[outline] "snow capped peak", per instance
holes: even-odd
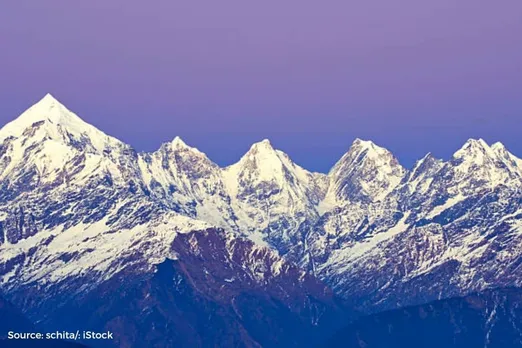
[[[171,142],[172,147],[175,148],[188,148],[188,145],[178,136],[176,136]]]
[[[288,157],[284,153],[273,148],[271,142],[267,139],[258,142],[253,144],[247,152],[242,157],[238,162],[230,167],[240,167],[245,166],[259,168],[259,169],[264,168],[275,168],[279,169],[283,166],[282,161],[284,157]]]
[[[503,143],[499,142],[495,142],[491,147],[492,150],[496,152],[500,152],[507,151],[507,150]]]
[[[454,154],[454,158],[459,159],[468,159],[476,164],[482,165],[486,162],[497,161],[519,162],[520,160],[508,151],[504,145],[500,142],[497,142],[490,146],[482,139],[474,140],[476,139],[470,139],[465,143],[463,147]]]
[[[416,162],[412,171],[411,172],[411,176],[414,176],[417,171],[422,170],[427,166],[431,166],[436,163],[442,163],[442,160],[438,159],[433,156],[431,152],[428,152],[424,157]]]
[[[71,112],[62,104],[50,94],[47,94],[38,102],[24,112],[16,119],[4,126],[0,132],[0,139],[4,139],[10,136],[18,137],[22,135],[25,130],[37,122],[46,121],[58,125],[67,126],[71,126],[74,128],[85,128],[87,124],[81,120],[78,116]]]
[[[417,161],[413,168],[409,173],[407,177],[407,182],[409,186],[411,192],[416,191],[420,192],[424,192],[428,187],[431,181],[433,176],[443,167],[444,163],[443,161],[434,157],[431,153],[426,154],[422,159]]]
[[[453,156],[455,159],[464,160],[468,159],[472,161],[477,164],[483,164],[489,157],[489,159],[498,157],[496,152],[482,139],[469,139]],[[498,144],[496,147],[498,152]]]
[[[261,152],[265,151],[274,152],[275,150],[270,141],[271,140],[266,139],[262,140],[262,141],[254,143],[251,147],[249,151],[249,153],[255,152],[253,153]]]
[[[265,139],[252,145],[248,152],[236,163],[224,169],[223,173],[227,187],[231,197],[235,197],[242,194],[246,197],[247,192],[255,192],[269,196],[276,192],[280,192],[280,194],[298,197],[297,191],[302,192],[308,191],[305,187],[313,185],[313,175],[293,162],[288,155],[281,151],[274,149],[269,140]],[[303,196],[308,193],[302,193]]]
[[[358,147],[363,147],[365,148],[376,147],[375,143],[372,142],[372,141],[360,139],[361,138],[356,138],[352,144],[352,148],[353,146]]]
[[[461,192],[472,192],[485,187],[490,188],[501,184],[505,185],[507,184],[511,185],[515,182],[516,185],[520,184],[520,178],[521,174],[517,158],[509,153],[502,144],[497,143],[490,147],[483,139],[470,139],[453,155],[453,159],[449,161],[447,170],[451,171],[453,180]]]
[[[344,168],[357,169],[357,167],[371,162],[377,164],[386,162],[390,165],[401,167],[397,160],[390,151],[377,145],[371,141],[365,141],[357,138],[353,143],[349,150],[337,163],[332,169],[331,172],[338,171]]]
[[[48,93],[36,104],[46,104],[50,105],[54,104],[58,104],[62,105],[52,94]]]
[[[522,177],[522,160],[514,155],[510,152],[508,150],[501,142],[497,142],[491,146],[491,149],[504,164],[514,172],[518,172],[518,175]]]
[[[351,156],[355,155],[357,156],[364,155],[369,156],[373,158],[383,156],[393,156],[390,151],[384,148],[377,145],[371,141],[362,140],[357,138],[352,144],[348,152],[345,156]]]
[[[229,167],[231,169],[236,168],[237,171],[241,168],[263,172],[269,171],[269,172],[273,173],[273,171],[280,172],[282,169],[283,165],[282,161],[283,153],[274,149],[268,138],[264,140],[253,144],[245,155],[235,164]]]
[[[167,147],[168,151],[172,151],[176,153],[180,153],[195,154],[199,155],[203,157],[207,156],[202,152],[196,148],[188,145],[178,136],[176,136],[171,142],[163,144],[162,147],[168,146]]]
[[[61,103],[54,97],[50,94],[46,94],[43,98],[20,115],[19,117],[5,125],[0,131],[0,142],[9,137],[19,138],[22,137],[32,137],[36,143],[40,143],[46,139],[64,144],[71,144],[72,138],[76,144],[83,143],[88,143],[90,148],[101,152],[108,147],[114,146],[122,144],[120,141],[107,135],[93,126],[87,123]]]
[[[68,109],[54,97],[50,94],[46,94],[43,98],[20,116],[19,119],[24,119],[36,121],[45,121],[47,120],[63,126],[73,125],[71,126],[89,126],[82,119]]]
[[[482,139],[478,139],[469,139],[453,156],[458,157],[471,152],[486,152],[491,150],[490,146]]]
[[[329,195],[333,195],[336,199],[352,201],[352,200],[371,201],[381,200],[399,184],[407,172],[400,164],[390,151],[377,145],[370,141],[365,141],[360,139],[356,139],[349,150],[335,165],[329,173],[330,181]]]
[[[489,148],[489,146],[486,141],[481,138],[477,139],[475,139],[471,138],[466,142],[464,146],[471,147]]]
[[[518,159],[512,154],[508,151],[506,147],[500,142],[495,142],[491,147],[491,151],[496,154],[496,156],[502,160],[513,161],[517,162]]]

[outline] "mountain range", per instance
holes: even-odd
[[[223,168],[177,137],[154,152],[145,154],[89,125],[53,97],[48,95],[0,130],[0,292],[34,322],[46,328],[87,326],[117,331],[118,346],[207,346],[220,340],[231,346],[300,346],[322,339],[354,317],[494,289],[522,285],[522,161],[500,144],[471,139],[446,162],[428,154],[411,169],[404,168],[390,151],[358,138],[327,174],[306,171],[266,140],[256,143],[236,164]]]

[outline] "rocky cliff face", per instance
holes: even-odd
[[[171,246],[171,256],[153,267],[152,272],[142,272],[139,267],[128,266],[87,292],[71,294],[67,301],[63,301],[63,292],[53,299],[47,298],[42,306],[31,306],[31,316],[46,319],[39,324],[47,330],[87,328],[114,332],[115,340],[106,342],[84,342],[93,346],[138,347],[203,347],[216,345],[235,347],[300,347],[316,345],[349,317],[346,308],[323,283],[280,257],[269,249],[216,229],[209,229],[177,235]],[[136,255],[121,261],[131,264]],[[20,296],[28,295],[25,290]]]

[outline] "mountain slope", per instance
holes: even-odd
[[[170,252],[172,256],[154,267],[153,272],[136,272],[136,267],[126,267],[87,293],[78,293],[67,301],[45,310],[48,314],[41,325],[48,330],[67,329],[86,327],[102,331],[109,330],[115,334],[115,341],[94,343],[100,346],[135,347],[201,347],[217,345],[223,346],[246,347],[310,346],[332,333],[339,324],[346,320],[346,311],[326,286],[266,248],[215,229],[208,229],[179,235],[173,241]]]
[[[356,139],[347,153],[337,162],[328,175],[330,182],[327,199],[334,201],[339,205],[346,201],[351,202],[369,203],[379,201],[385,198],[400,182],[406,173],[406,171],[399,163],[392,153],[385,149],[376,145],[370,141],[365,141]]]
[[[521,170],[511,154],[498,156],[498,145],[493,149],[480,140],[470,140],[445,164],[429,156],[420,162],[384,200],[359,210],[353,204],[346,209],[337,209],[334,214],[325,214],[312,233],[315,239],[311,241],[316,274],[327,281],[338,293],[351,300],[364,311],[374,311],[464,294],[489,287],[519,285],[522,278],[518,267],[521,255],[519,250],[522,234],[522,185],[520,179]]]
[[[136,279],[145,279],[167,260],[179,260],[170,246],[194,231],[217,227],[238,237],[243,236],[300,266],[327,283],[335,292],[363,312],[372,312],[462,295],[492,287],[521,285],[522,187],[522,162],[499,143],[490,146],[482,140],[470,140],[446,162],[427,155],[410,170],[403,168],[391,152],[368,141],[357,140],[327,175],[308,172],[266,141],[254,144],[238,163],[221,169],[203,153],[176,138],[153,153],[138,153],[131,147],[87,124],[50,96],[46,97],[0,131],[0,287],[12,301],[39,320],[81,293],[93,291],[123,272],[131,272]]]
[[[21,308],[28,317],[51,329],[63,330],[66,326],[109,328],[120,333],[118,343],[147,348],[151,343],[166,345],[167,334],[181,341],[176,343],[184,346],[203,345],[230,338],[238,346],[276,345],[279,341],[294,346],[304,342],[288,333],[310,331],[310,340],[321,333],[324,321],[342,317],[343,309],[337,305],[331,292],[319,281],[283,260],[276,253],[237,238],[239,232],[222,171],[200,152],[177,139],[151,154],[139,154],[129,146],[87,125],[50,96],[45,98],[0,132],[6,136],[0,146],[0,161],[3,165],[0,182],[0,286],[9,300]],[[170,332],[149,325],[157,318],[157,311],[146,317],[140,305],[153,300],[162,320],[173,325]],[[228,320],[221,320],[213,332],[208,332],[211,322],[207,318],[218,308]],[[128,324],[150,334],[138,339],[127,332]],[[161,277],[165,270],[183,281],[183,285]],[[218,296],[225,287],[231,287],[230,294],[225,299]],[[233,234],[207,228],[224,225]],[[213,278],[207,278],[201,267],[207,267]],[[187,335],[174,334],[182,327],[187,329]],[[72,321],[70,313],[85,313]],[[180,297],[172,300],[171,294],[176,291]],[[273,336],[266,336],[265,330],[273,330]],[[183,321],[192,314],[192,322]]]
[[[377,314],[361,318],[336,334],[325,346],[330,347],[361,347],[370,348],[374,347],[385,348],[398,347],[402,348],[411,347],[481,347],[492,348],[517,347],[522,345],[522,293],[520,289],[501,289],[471,295],[463,298],[453,298],[414,307],[410,307]]]
[[[253,145],[238,163],[224,169],[223,173],[227,189],[231,199],[231,207],[236,213],[241,232],[251,235],[258,236],[256,241],[264,241],[283,254],[287,253],[289,249],[296,246],[303,238],[299,234],[300,226],[316,219],[318,215],[316,207],[324,195],[324,175],[311,173],[293,163],[286,154],[273,148],[268,139]]]

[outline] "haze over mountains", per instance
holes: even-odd
[[[187,325],[186,336],[175,338],[184,345],[203,345],[228,337],[231,345],[270,346],[283,342],[296,347],[319,338],[355,312],[371,313],[499,287],[520,286],[522,281],[522,161],[497,142],[491,146],[480,140],[469,140],[446,162],[427,155],[410,170],[403,168],[391,152],[371,142],[358,139],[328,174],[308,172],[265,140],[255,144],[237,163],[222,169],[203,153],[177,138],[151,153],[139,153],[130,146],[88,124],[49,95],[0,130],[0,291],[31,319],[47,327],[91,325],[101,329],[110,327],[119,333],[120,346],[168,345],[175,333],[150,325],[158,320],[174,326]],[[204,335],[214,321],[200,321],[217,311],[227,320]],[[285,330],[267,336],[263,333],[288,324]],[[72,313],[86,314],[64,322],[63,318]],[[310,331],[310,338],[293,334],[304,329]],[[148,333],[142,337],[131,334],[138,331]]]

